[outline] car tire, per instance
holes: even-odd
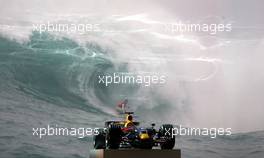
[[[109,125],[108,132],[107,145],[109,149],[118,149],[121,141],[122,131],[120,126],[116,125]]]
[[[162,150],[163,149],[173,149],[175,145],[175,136],[173,134],[173,125],[169,124],[164,124],[166,125],[162,125],[160,128],[159,132],[159,136],[165,138],[165,142],[164,142],[160,144]]]
[[[94,149],[105,149],[106,147],[106,138],[104,133],[103,132],[99,132],[99,134],[94,136]]]

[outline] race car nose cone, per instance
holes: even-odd
[[[147,133],[143,133],[139,135],[140,139],[144,140],[145,139],[149,139],[149,135]]]

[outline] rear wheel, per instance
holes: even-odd
[[[162,150],[163,149],[173,149],[175,145],[175,136],[173,134],[173,126],[169,124],[164,124],[166,125],[162,125],[160,128],[159,132],[159,136],[164,138],[165,140],[166,141],[160,144]]]
[[[107,145],[109,149],[118,149],[120,144],[121,140],[122,131],[120,126],[116,125],[110,125],[108,131]]]
[[[105,134],[103,132],[99,131],[99,134],[94,136],[94,149],[105,149],[106,147],[106,141]]]

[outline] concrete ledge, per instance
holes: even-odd
[[[173,150],[164,150],[156,149],[150,150],[132,149],[122,149],[118,150],[91,150],[90,157],[91,158],[181,158],[181,150],[177,149]]]

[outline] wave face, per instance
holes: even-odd
[[[100,85],[98,81],[98,76],[115,70],[119,72],[118,68],[114,68],[114,63],[110,59],[108,50],[105,50],[95,43],[91,43],[81,46],[72,40],[66,38],[56,39],[56,37],[49,34],[41,34],[34,32],[29,42],[22,44],[1,37],[1,81],[6,84],[1,84],[1,89],[9,91],[20,92],[33,98],[54,104],[63,106],[67,106],[70,108],[77,108],[89,112],[107,112],[101,107],[113,104],[115,100],[111,99],[111,94],[114,89],[110,90],[105,86]]]

